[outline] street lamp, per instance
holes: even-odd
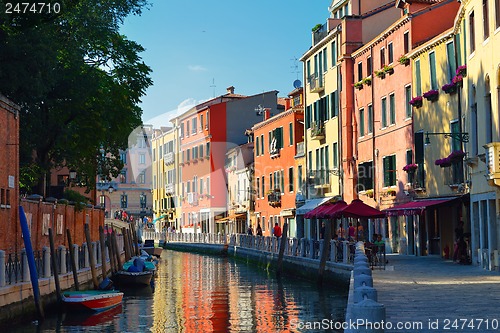
[[[431,144],[430,140],[429,135],[442,135],[446,138],[451,138],[460,142],[465,143],[469,142],[469,134],[465,132],[461,133],[453,133],[433,132],[426,132],[425,142],[423,143],[427,146]]]
[[[71,181],[74,181],[76,178],[77,172],[75,170],[71,169],[69,173],[69,177]]]

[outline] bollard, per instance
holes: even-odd
[[[77,271],[80,267],[79,266],[80,261],[79,260],[79,248],[77,244],[73,244],[72,247],[73,245],[74,262],[75,261],[77,267]]]
[[[87,243],[83,243],[82,245],[84,253],[84,267],[86,268],[90,266],[89,261],[90,263],[89,257],[89,253],[87,249]]]
[[[384,332],[383,324],[386,318],[386,311],[385,306],[370,299],[365,299],[360,302],[353,304],[351,308],[351,320],[357,323],[356,327],[352,332],[359,332],[382,333]]]
[[[359,275],[354,275],[354,287],[355,289],[361,286],[366,286],[373,287],[373,277],[365,274],[357,274]]]
[[[354,289],[353,295],[354,297],[354,303],[358,303],[364,300],[365,299],[369,299],[374,301],[378,301],[378,298],[376,289],[372,287],[366,286],[361,286],[359,287]]]
[[[369,262],[367,257],[366,256],[362,256],[356,255],[354,258],[354,263],[360,262],[364,262],[368,263]]]
[[[314,247],[314,240],[310,239],[309,242],[309,258],[313,259],[315,258]]]
[[[22,281],[26,282],[30,282],[31,281],[30,272],[28,264],[28,260],[26,250],[24,247],[21,252],[22,267],[24,268],[22,270],[23,274]]]
[[[51,276],[51,267],[50,263],[51,257],[50,250],[48,247],[44,246],[43,249],[43,259],[45,264],[43,266],[43,277],[47,278]]]
[[[300,257],[304,257],[305,255],[305,242],[303,237],[301,240],[300,238],[300,244],[299,242],[300,248]]]
[[[359,266],[353,270],[354,276],[356,276],[361,274],[369,276],[372,276],[372,270],[368,267]]]
[[[67,251],[65,247],[66,246],[61,245],[59,246],[60,260],[60,267],[61,274],[66,274],[67,272],[67,268],[66,259]]]

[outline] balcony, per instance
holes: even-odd
[[[311,139],[314,140],[323,140],[325,137],[325,131],[324,126],[321,122],[319,125],[314,122],[312,122],[311,129]]]
[[[172,152],[171,152],[164,154],[164,156],[163,157],[165,165],[169,165],[174,163],[174,153]]]
[[[165,185],[165,189],[166,193],[173,194],[174,194],[175,190],[175,187],[173,183],[172,183]]]
[[[322,25],[312,33],[313,35],[313,45],[315,45],[325,38],[327,35],[327,25],[326,23]]]
[[[319,93],[323,91],[324,91],[324,82],[323,75],[318,75],[316,72],[308,77],[308,81],[310,88],[310,92],[313,93]]]
[[[276,148],[272,148],[270,151],[270,156],[273,160],[273,158],[277,158],[280,157],[280,149]]]
[[[190,192],[189,194],[188,192],[187,198],[188,204],[194,206],[198,205],[198,193],[194,192]]]
[[[281,193],[279,189],[276,189],[268,193],[268,201],[269,205],[273,207],[277,207],[281,206]]]
[[[454,190],[458,188],[462,185],[463,187],[464,180],[464,176],[463,161],[456,161],[451,164],[451,166],[441,168],[443,173],[443,178],[444,185],[447,185]]]

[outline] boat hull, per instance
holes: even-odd
[[[62,300],[69,306],[92,311],[99,312],[105,311],[117,305],[121,304],[123,297],[123,293],[115,291],[101,291],[89,290],[87,291],[74,291],[64,292],[62,296]]]
[[[134,285],[150,285],[154,272],[152,271],[134,272],[130,272],[121,270],[116,273],[113,278],[118,284],[131,286]]]

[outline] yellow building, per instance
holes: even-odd
[[[494,0],[463,0],[456,20],[455,33],[459,34],[459,38],[464,50],[464,56],[467,64],[466,73],[463,77],[464,95],[466,102],[464,109],[465,123],[466,130],[469,134],[470,140],[467,146],[467,163],[469,167],[471,188],[470,195],[471,227],[471,238],[470,245],[473,264],[478,264],[487,269],[499,270],[498,251],[500,247],[500,177],[500,165],[499,161],[500,149],[500,55],[500,9],[499,2]]]
[[[412,217],[405,222],[413,225],[409,229],[408,242],[413,244],[416,255],[432,254],[447,257],[452,256],[455,240],[454,230],[461,220],[469,226],[468,199],[469,185],[468,176],[464,166],[464,144],[467,138],[462,121],[465,104],[461,84],[454,82],[457,66],[464,62],[460,52],[460,43],[456,43],[453,29],[449,29],[413,50],[408,56],[412,59],[413,93],[413,120],[415,136],[415,161],[418,166],[415,175],[415,182],[420,185],[409,193],[416,201],[420,200],[420,211],[414,210]]]
[[[179,186],[178,184],[180,179],[178,163],[178,131],[174,128],[163,128],[154,130],[151,146],[152,146],[152,164],[153,184],[152,188],[153,196],[153,209],[155,222],[155,228],[159,231],[170,226],[179,229],[179,219],[181,215],[181,207],[179,203]]]

